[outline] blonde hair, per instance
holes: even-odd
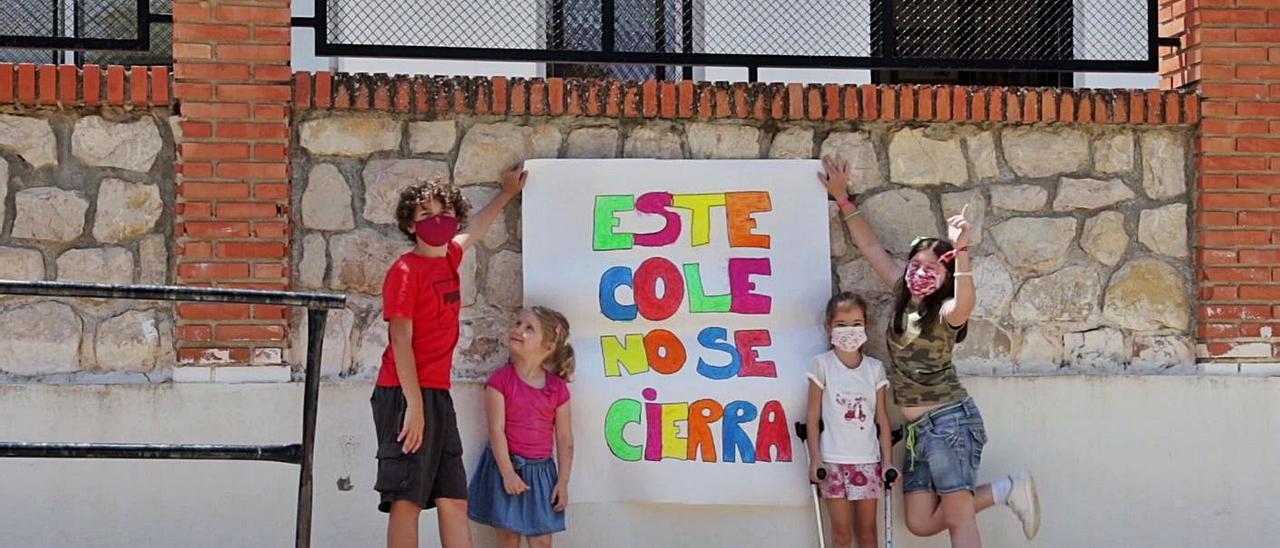
[[[574,348],[569,344],[569,324],[564,315],[557,311],[542,306],[535,306],[528,309],[538,319],[544,334],[553,345],[553,350],[544,363],[552,373],[567,381],[571,381],[574,372],[575,364]]]

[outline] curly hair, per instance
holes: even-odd
[[[575,367],[575,353],[573,347],[568,343],[570,337],[568,320],[559,312],[542,306],[535,306],[528,309],[540,322],[544,334],[552,343],[554,348],[551,355],[547,357],[544,363],[552,373],[567,381],[571,381]]]
[[[401,192],[395,212],[395,216],[399,230],[408,237],[411,242],[415,242],[416,238],[412,230],[416,220],[415,216],[417,207],[435,199],[447,209],[452,209],[456,217],[463,227],[466,223],[470,209],[470,205],[457,186],[442,178],[437,178],[426,182],[408,187]]]

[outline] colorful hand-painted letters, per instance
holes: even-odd
[[[608,409],[605,424],[606,443],[614,457],[625,462],[673,460],[734,463],[790,462],[793,456],[785,409],[777,399],[759,405],[746,401],[721,402],[710,398],[689,402],[658,402],[656,388],[645,388],[641,399],[619,398]],[[678,265],[665,257],[653,256],[637,264],[622,264],[606,268],[599,276],[598,297],[600,314],[612,322],[665,321],[681,312],[705,316],[712,323],[718,315],[762,316],[772,312],[773,298],[761,292],[756,282],[774,274],[769,258],[735,256],[714,264],[688,262]],[[595,197],[593,248],[597,253],[686,245],[695,249],[710,244],[714,237],[724,237],[730,249],[770,249],[771,237],[758,231],[756,215],[771,212],[772,204],[768,191],[743,191],[722,193],[682,194],[651,192],[639,195],[600,195]],[[695,341],[684,342],[674,332],[659,328],[643,333],[601,336],[599,340],[604,377],[613,378],[679,374],[686,369],[706,380],[720,382],[752,377],[777,379],[777,364],[760,356],[773,342],[768,329],[730,330],[710,324],[699,331]],[[627,212],[662,218],[662,227],[647,233],[623,232],[620,215]],[[716,270],[727,272],[729,293],[707,295],[703,275]],[[712,234],[712,215],[723,215],[727,232],[722,235]],[[712,430],[719,429],[719,448]],[[684,227],[682,212],[690,219]]]

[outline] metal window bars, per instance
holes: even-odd
[[[172,64],[172,0],[0,0],[0,61],[24,63],[60,63],[66,61],[62,51],[75,51],[74,61],[78,64]]]
[[[295,531],[295,548],[310,547],[313,493],[312,479],[321,358],[327,311],[345,307],[346,296],[332,294],[216,288],[163,286],[131,286],[38,281],[16,281],[0,280],[0,295],[54,297],[278,305],[306,308],[308,321],[308,341],[304,371],[304,390],[301,443],[268,445],[154,444],[104,443],[48,443],[0,441],[0,458],[153,459],[268,461],[300,465]]]
[[[548,63],[548,75],[622,78],[627,80],[692,78],[692,66],[835,68],[1033,72],[1154,72],[1158,66],[1158,45],[1178,45],[1177,40],[1158,38],[1157,0],[787,0],[476,0],[462,3],[438,0],[316,0],[314,17],[294,17],[294,26],[315,28],[315,52],[318,56],[453,59]],[[171,63],[172,17],[167,12],[172,0],[0,0],[0,61],[56,62],[58,50],[77,51],[77,63]]]
[[[316,55],[331,56],[458,59],[614,65],[594,76],[666,78],[674,66],[716,66],[1013,71],[1059,71],[1154,72],[1158,65],[1157,45],[1177,45],[1157,37],[1157,0],[792,0],[782,3],[771,0],[482,0],[470,2],[441,2],[434,0],[395,0],[373,3],[362,0],[316,0],[315,17],[295,18],[295,25],[316,28]],[[648,65],[647,70],[625,69],[622,65]]]

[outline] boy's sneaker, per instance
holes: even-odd
[[[1024,534],[1028,540],[1033,539],[1038,533],[1040,526],[1040,504],[1034,478],[1029,474],[1019,477],[1011,477],[1013,484],[1012,490],[1006,502],[1022,523]]]

